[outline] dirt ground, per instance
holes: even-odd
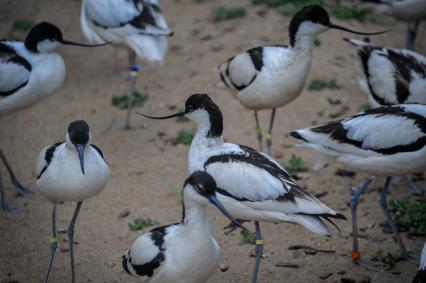
[[[121,256],[139,234],[128,229],[128,222],[139,217],[149,217],[165,224],[178,221],[182,215],[178,194],[187,175],[187,154],[189,146],[172,146],[169,141],[179,130],[195,128],[193,123],[178,123],[174,120],[150,121],[133,115],[134,130],[126,131],[115,128],[125,120],[125,111],[118,110],[111,105],[111,96],[127,92],[128,84],[122,77],[112,75],[114,48],[90,49],[64,46],[60,51],[66,63],[67,74],[66,83],[49,98],[26,110],[0,118],[0,145],[23,183],[35,190],[35,159],[44,146],[63,139],[68,123],[77,119],[85,119],[91,127],[93,142],[103,150],[111,167],[111,181],[100,195],[84,203],[75,229],[77,282],[138,282],[123,271],[121,264]],[[211,21],[211,7],[230,2],[225,0],[214,0],[197,3],[191,0],[171,1],[163,0],[161,5],[176,36],[171,38],[167,60],[161,68],[146,70],[137,84],[138,89],[149,94],[149,99],[141,111],[152,114],[169,114],[172,107],[181,107],[191,93],[208,93],[221,108],[224,115],[224,136],[230,141],[258,147],[253,130],[254,121],[252,112],[246,110],[224,90],[214,87],[218,77],[216,66],[239,51],[267,43],[288,43],[287,30],[289,19],[266,7],[250,5],[249,0],[235,0],[231,2],[247,6],[248,15],[244,18],[216,23]],[[418,266],[403,261],[398,263],[394,269],[369,271],[352,264],[350,256],[351,246],[351,221],[336,221],[342,232],[332,228],[333,237],[325,238],[312,234],[302,227],[290,224],[261,224],[265,241],[265,256],[260,269],[259,282],[340,282],[342,276],[360,280],[367,276],[374,282],[410,282]],[[274,156],[281,161],[288,160],[293,152],[302,157],[311,169],[319,155],[293,147],[295,141],[283,135],[289,131],[323,121],[342,112],[340,117],[354,113],[367,99],[357,87],[354,77],[354,65],[348,45],[342,41],[342,36],[352,36],[340,31],[331,30],[320,35],[321,46],[315,48],[313,62],[309,78],[334,78],[344,87],[339,90],[326,90],[319,92],[304,91],[297,100],[277,112],[274,134]],[[3,166],[1,168],[7,199],[28,208],[28,212],[17,214],[0,214],[0,282],[40,282],[46,269],[49,252],[50,217],[51,205],[36,192],[26,199],[16,197]],[[0,0],[0,37],[8,37],[12,23],[18,19],[53,22],[61,28],[65,38],[84,41],[80,28],[79,19],[81,1],[72,0],[29,0]],[[215,209],[209,208],[210,224],[215,237],[221,247],[221,263],[230,267],[225,273],[217,269],[209,282],[250,282],[254,260],[251,256],[254,246],[240,244],[241,237],[237,231],[228,237],[223,234],[222,227],[228,223]],[[377,179],[359,204],[360,249],[367,258],[380,250],[397,253],[398,249],[391,235],[382,232],[383,213],[377,201],[379,188],[385,180]],[[328,193],[321,200],[350,219],[348,201],[351,188],[361,184],[367,175],[358,172],[355,177],[338,177],[334,173],[340,166],[333,164],[318,172],[310,171],[298,182],[313,194]],[[371,30],[393,29],[392,33],[374,37],[372,41],[385,46],[401,47],[405,45],[406,25],[385,18],[383,26],[353,21],[335,21],[359,30]],[[68,282],[70,275],[66,234],[59,234],[61,239],[51,275],[51,282]],[[59,229],[66,228],[75,204],[64,204],[57,208],[57,224]],[[425,238],[413,238],[403,233],[403,238],[409,250],[418,256]],[[292,245],[305,245],[336,252],[308,255],[300,250],[288,250]],[[409,195],[405,182],[393,182],[391,198]],[[421,25],[415,50],[426,54],[425,25]],[[120,65],[126,68],[127,56],[125,51],[119,51]],[[261,112],[262,125],[268,124],[269,112]],[[126,208],[131,214],[124,219],[117,216]],[[340,99],[341,105],[331,105],[327,98]],[[297,264],[298,268],[279,267],[285,262]]]

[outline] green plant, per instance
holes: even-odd
[[[181,144],[187,145],[191,144],[192,140],[193,139],[195,135],[195,131],[185,129],[180,131],[176,134],[176,136],[171,139],[171,143],[174,145]]]
[[[116,107],[119,109],[124,110],[122,109],[127,109],[128,105],[128,96],[126,95],[118,96],[114,95],[112,98],[111,103]],[[137,91],[133,91],[133,101],[132,106],[135,107],[143,107],[144,103],[148,100],[149,96],[148,94],[142,94]]]
[[[390,269],[394,268],[396,263],[400,260],[400,257],[398,253],[396,253],[394,254],[389,252],[386,254],[381,250],[380,250],[376,252],[376,254],[370,259],[373,261],[379,261],[387,265]]]
[[[280,13],[287,16],[292,16],[304,6],[307,5],[323,5],[324,0],[251,0],[252,4],[258,5],[260,4],[264,4],[268,6],[277,8]]]
[[[389,205],[394,214],[396,226],[402,227],[413,228],[422,232],[426,232],[426,199],[418,202],[411,202],[406,198],[401,198],[390,201]]]
[[[243,228],[240,232],[240,233],[242,237],[241,242],[240,240],[240,245],[249,244],[254,245],[256,241],[256,239],[255,234],[248,231],[244,229]]]
[[[35,24],[33,21],[29,20],[16,20],[18,21],[14,21],[12,26],[12,30],[19,30],[25,32],[30,30]]]
[[[291,157],[288,162],[289,163],[283,164],[283,165],[286,170],[287,171],[291,174],[297,173],[304,172],[308,171],[309,168],[307,167],[305,163],[301,158],[294,154],[293,153]]]
[[[370,103],[365,103],[361,105],[357,108],[358,113],[359,112],[364,112],[372,108],[371,107],[369,104]]]
[[[333,89],[340,89],[341,87],[337,82],[335,79],[314,79],[312,80],[311,80],[308,86],[308,90],[313,91],[318,91],[322,90],[326,88]]]
[[[157,225],[160,223],[157,221],[153,220],[149,218],[138,218],[133,220],[133,223],[128,223],[128,226],[131,231],[138,231],[151,226]]]
[[[350,6],[338,4],[339,5],[332,5],[330,9],[333,15],[341,19],[354,19],[359,21],[363,21],[365,20],[367,15],[366,11],[359,6],[357,5],[352,5]]]
[[[222,21],[237,18],[246,16],[246,10],[244,6],[239,6],[239,5],[227,7],[220,5],[222,6],[217,6],[212,8],[213,19],[216,21]]]

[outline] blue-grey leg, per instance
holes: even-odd
[[[52,214],[52,234],[50,238],[49,239],[51,246],[51,252],[48,265],[48,268],[44,278],[44,283],[48,283],[48,279],[51,269],[55,253],[57,248],[58,240],[56,232],[56,204],[53,205]]]
[[[415,182],[412,177],[406,176],[404,176],[408,184],[410,189],[414,194],[418,194],[420,195],[424,193],[424,189],[419,187]]]
[[[361,187],[360,187],[352,194],[351,199],[351,205],[352,223],[353,229],[352,233],[353,237],[353,244],[352,257],[353,261],[357,264],[361,264],[361,253],[359,252],[358,239],[357,218],[357,210],[358,200],[360,196],[364,194],[366,190],[372,181],[371,177],[365,181]]]
[[[273,108],[271,114],[270,122],[268,132],[266,136],[267,151],[268,155],[270,155],[271,157],[272,149],[272,132],[274,120],[275,118],[276,108]]]
[[[136,82],[139,75],[139,69],[136,65],[136,53],[132,50],[131,50],[129,55],[129,59],[131,67],[130,74],[130,87],[129,91],[127,95],[128,99],[127,111],[126,122],[124,127],[125,129],[129,129],[131,128],[130,121],[131,114],[135,89]]]
[[[257,135],[257,137],[259,144],[259,150],[262,151],[263,151],[263,137],[262,132],[259,121],[258,115],[258,111],[256,110],[254,110],[255,120],[256,124],[255,131]]]
[[[415,43],[418,27],[420,23],[420,21],[418,20],[413,23],[410,23],[408,26],[408,34],[407,38],[406,49],[410,50],[414,50]]]
[[[261,257],[263,253],[263,241],[260,228],[260,225],[258,221],[255,221],[256,235],[256,240],[255,257],[256,255],[255,261],[255,265],[253,274],[252,283],[256,283],[257,281],[258,274],[259,270]]]
[[[17,191],[19,195],[24,196],[24,197],[31,193],[31,191],[23,186],[19,181],[13,171],[1,149],[0,150],[0,157],[5,165],[8,172],[10,176],[12,183]]]
[[[82,204],[82,200],[78,202],[76,207],[72,218],[69,224],[68,229],[69,250],[70,254],[71,266],[72,279],[71,283],[75,283],[75,271],[74,252],[74,226]]]
[[[1,210],[4,212],[20,212],[24,211],[22,208],[15,204],[7,202],[5,198],[4,191],[4,189],[1,174],[0,175],[0,198]]]
[[[379,202],[381,206],[388,221],[388,223],[392,230],[401,252],[401,256],[407,260],[411,261],[417,264],[416,259],[408,253],[398,231],[397,227],[391,214],[389,210],[388,211],[387,196],[389,187],[392,177],[387,177],[386,181],[382,190],[379,200]]]

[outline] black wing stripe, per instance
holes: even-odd
[[[413,280],[412,283],[426,283],[426,270],[419,270]]]
[[[100,148],[93,144],[90,145],[99,153],[99,154],[104,160],[105,162],[105,159],[103,153]]]
[[[6,97],[11,95],[13,94],[20,89],[26,86],[28,82],[27,80],[26,82],[25,82],[19,86],[11,90],[3,92],[0,92],[0,96],[2,97]]]
[[[263,47],[258,47],[248,50],[247,52],[249,55],[255,68],[257,71],[261,71],[261,70],[263,66]]]
[[[405,152],[411,152],[418,151],[426,145],[426,136],[421,137],[412,143],[403,145],[397,145],[386,148],[369,148],[363,147],[363,142],[361,141],[355,140],[348,138],[348,130],[343,127],[342,120],[339,120],[322,125],[311,129],[314,132],[330,134],[331,138],[340,143],[346,143],[365,150],[371,150],[384,155],[390,155]],[[392,116],[403,117],[407,119],[413,120],[415,125],[426,135],[426,120],[423,116],[410,112],[405,112],[401,107],[379,107],[354,116],[355,117],[366,116],[372,114],[387,115]]]
[[[46,164],[43,168],[39,175],[38,174],[37,179],[40,179],[43,174],[47,169],[49,165],[50,164],[53,157],[54,152],[59,145],[63,144],[63,142],[58,142],[51,146],[46,150],[45,157]]]

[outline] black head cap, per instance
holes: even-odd
[[[215,181],[211,175],[204,171],[197,171],[193,173],[192,173],[190,177],[186,180],[184,186],[188,184],[192,185],[195,190],[201,195],[207,197],[212,195],[215,193],[217,186]]]
[[[186,100],[185,107],[185,113],[188,114],[194,111],[199,109],[203,109],[207,111],[209,115],[210,121],[210,129],[208,133],[208,137],[218,137],[222,135],[223,129],[223,117],[222,113],[220,109],[211,99],[207,94],[193,94]]]
[[[83,120],[78,120],[71,123],[70,124],[68,128],[68,132],[71,142],[75,145],[80,144],[84,145],[88,143],[89,141],[89,127],[87,123]]]
[[[46,22],[41,22],[33,27],[28,34],[25,40],[25,44],[26,48],[34,52],[38,52],[37,49],[37,44],[42,41],[48,39],[48,40],[62,42],[63,38],[62,37],[62,33],[58,27],[50,23]]]
[[[319,24],[327,26],[330,22],[329,16],[326,10],[320,6],[316,5],[307,5],[309,6],[304,6],[301,10],[294,15],[290,23],[289,29],[290,39],[290,44],[294,47],[295,40],[295,36],[300,25],[304,22],[308,21]]]

